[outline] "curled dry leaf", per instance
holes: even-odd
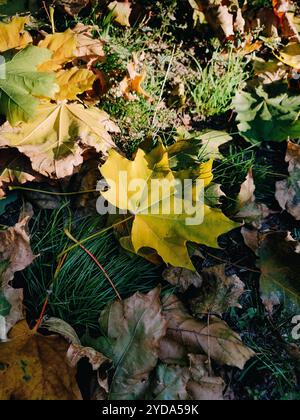
[[[238,276],[236,275],[227,276],[225,272],[226,265],[219,265],[214,267],[204,269],[201,273],[202,281],[202,285],[197,293],[197,297],[193,298],[190,302],[192,312],[197,315],[210,314],[215,314],[220,316],[230,308],[233,307],[241,308],[239,301],[240,297],[245,293],[245,286]]]
[[[136,399],[140,399],[145,393],[150,372],[157,366],[159,343],[166,331],[166,323],[161,312],[160,289],[158,288],[146,294],[137,293],[128,299],[122,301],[118,301],[109,306],[101,313],[100,320],[100,326],[105,338],[99,338],[97,349],[103,353],[113,361],[114,365],[114,372],[112,376],[109,395],[109,399],[131,400]]]
[[[110,3],[109,2],[108,8],[112,13],[113,18],[114,17],[115,21],[119,23],[122,27],[123,26],[131,27],[129,19],[132,11],[132,6],[130,1],[128,0],[124,0],[126,1],[114,1]]]
[[[66,358],[66,354],[69,344],[59,336],[43,336],[28,328],[26,321],[22,321],[13,328],[9,336],[9,341],[0,344],[0,358],[2,368],[0,372],[1,383],[0,392],[0,400],[81,400],[82,398],[76,380],[76,370],[68,365]]]
[[[289,166],[288,168],[290,176],[286,179],[282,181],[276,182],[276,192],[275,196],[280,205],[282,209],[287,210],[296,220],[300,220],[300,146],[291,142],[288,142],[286,157],[286,162],[288,162]]]
[[[174,294],[165,298],[163,305],[163,313],[167,320],[167,338],[181,345],[186,348],[187,353],[204,353],[221,365],[225,364],[230,366],[234,366],[243,369],[247,361],[254,356],[254,352],[244,345],[239,335],[232,331],[225,322],[215,317],[210,317],[209,322],[198,321],[191,316]]]
[[[214,376],[209,365],[209,362],[206,356],[202,355],[189,354],[190,368],[190,373],[191,377],[188,383],[187,388],[188,391],[193,400],[209,401],[214,400],[223,400],[223,392],[225,388],[225,384],[222,378]]]
[[[241,186],[241,188],[237,198],[234,218],[238,220],[259,225],[261,224],[261,221],[268,217],[270,213],[270,211],[266,205],[256,202],[255,191],[256,187],[255,186],[252,170],[250,170],[245,181]]]
[[[16,16],[12,18],[11,22],[7,23],[0,22],[0,52],[4,52],[11,49],[16,49],[23,48],[33,41],[30,35],[25,29],[25,25],[30,23],[30,17],[20,17]]]
[[[41,174],[54,178],[62,178],[72,175],[75,168],[82,164],[83,160],[83,154],[86,149],[93,149],[97,152],[106,155],[109,149],[115,146],[108,131],[119,131],[115,124],[111,121],[106,113],[96,108],[86,109],[81,105],[77,104],[69,104],[63,102],[56,104],[41,104],[36,117],[32,122],[19,124],[14,130],[6,123],[2,128],[0,134],[0,146],[14,147],[30,158],[33,169]]]
[[[121,82],[119,87],[122,95],[124,96],[126,100],[135,100],[136,98],[132,93],[136,93],[142,96],[146,99],[150,99],[150,97],[144,89],[143,90],[142,84],[145,80],[147,75],[145,67],[142,70],[140,74],[137,70],[139,63],[136,56],[134,57],[134,61],[128,64],[127,68],[128,74]]]

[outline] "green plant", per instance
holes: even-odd
[[[199,74],[199,79],[191,87],[191,91],[194,107],[193,112],[205,118],[222,114],[230,109],[231,101],[236,91],[240,88],[248,76],[246,69],[246,63],[240,56],[236,55],[231,51],[228,56],[228,58],[224,58],[219,52],[215,52],[210,62],[203,68],[198,61],[197,63]]]
[[[93,216],[72,218],[69,208],[69,202],[66,202],[61,208],[53,212],[41,211],[34,216],[33,223],[31,227],[32,245],[33,252],[38,256],[32,265],[22,274],[26,285],[26,295],[25,304],[28,309],[32,319],[37,319],[41,311],[49,290],[51,290],[46,314],[60,318],[68,322],[75,327],[83,330],[87,327],[98,328],[98,319],[100,311],[109,303],[115,299],[116,295],[103,273],[86,252],[78,247],[69,252],[60,270],[56,272],[59,262],[56,257],[70,245],[70,241],[64,233],[64,227],[68,228],[76,239],[80,240],[103,228],[103,220],[97,213]],[[119,293],[124,297],[131,295],[137,291],[146,292],[155,286],[158,280],[158,272],[156,267],[139,257],[127,254],[120,248],[112,231],[86,242],[85,247],[96,257],[110,277]]]

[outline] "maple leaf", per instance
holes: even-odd
[[[300,123],[298,119],[298,115],[300,110],[300,96],[293,96],[288,94],[284,85],[272,84],[268,87],[258,86],[252,93],[246,92],[238,92],[233,101],[236,110],[239,123],[238,127],[243,137],[255,144],[265,141],[273,141],[280,142],[292,137],[300,137]],[[280,92],[284,89],[283,93]]]
[[[109,399],[129,400],[140,399],[143,395],[146,389],[150,372],[154,369],[158,361],[159,340],[165,335],[166,329],[166,323],[161,314],[160,289],[157,288],[146,294],[137,293],[131,297],[123,301],[117,301],[108,306],[100,315],[100,326],[103,333],[104,337],[94,340],[94,347],[113,361],[115,369],[111,381],[111,386],[109,394]]]
[[[151,179],[157,179],[160,188],[162,182],[167,181],[173,182],[175,178],[169,166],[167,150],[160,144],[148,155],[140,148],[134,161],[129,161],[115,151],[111,151],[108,161],[99,169],[110,186],[109,181],[113,181],[113,187],[102,194],[105,199],[114,206],[122,210],[128,211],[134,215],[131,238],[134,249],[137,254],[142,247],[147,247],[155,249],[165,262],[177,267],[182,267],[195,270],[191,262],[186,245],[188,241],[204,244],[213,247],[218,247],[217,239],[220,235],[237,227],[235,223],[231,221],[219,210],[204,206],[204,222],[200,225],[187,225],[186,220],[188,216],[184,211],[180,214],[168,210],[170,201],[172,202],[170,208],[182,207],[182,197],[176,197],[175,189],[160,197],[160,202],[148,204],[148,196],[145,191],[151,191]],[[132,179],[140,179],[145,181],[145,189],[137,192],[130,192],[129,185]],[[125,171],[127,175],[127,180],[121,179]],[[204,177],[210,179],[206,171],[205,171]],[[124,182],[127,183],[127,195]],[[122,184],[122,189],[118,188]]]
[[[58,336],[42,336],[33,330],[29,330],[26,321],[20,321],[11,331],[8,342],[0,343],[0,357],[3,368],[0,372],[1,383],[0,392],[0,400],[81,400],[82,398],[76,380],[76,370],[68,365],[66,358],[66,353],[69,346],[65,340]]]
[[[287,210],[296,220],[300,220],[300,146],[291,142],[288,142],[286,157],[286,162],[290,163],[288,168],[290,176],[285,180],[276,182],[276,191],[275,196],[280,205],[282,209]]]
[[[55,178],[63,178],[73,174],[75,168],[79,166],[83,161],[83,153],[88,148],[96,150],[96,152],[105,154],[114,144],[108,131],[118,130],[106,113],[96,108],[86,109],[81,105],[77,104],[69,104],[63,102],[56,104],[41,104],[35,119],[32,122],[19,124],[14,130],[7,124],[2,127],[0,135],[0,146],[16,147],[22,153],[29,157],[31,161],[33,169],[41,174]]]
[[[206,356],[201,355],[189,354],[190,368],[191,378],[187,385],[187,389],[193,400],[201,400],[205,401],[218,400],[224,400],[223,396],[223,392],[225,388],[225,383],[221,377],[216,377],[209,368],[209,361]]]
[[[28,17],[20,17],[16,16],[12,18],[11,22],[7,23],[0,22],[0,52],[4,52],[8,50],[13,49],[23,48],[33,41],[29,33],[24,29],[26,24],[29,24],[30,20]]]
[[[245,293],[245,285],[239,278],[237,275],[226,276],[225,269],[225,265],[219,265],[217,266],[203,269],[199,275],[203,278],[203,282],[200,288],[196,293],[196,297],[192,298],[190,302],[192,312],[199,315],[208,314],[215,314],[220,316],[232,307],[242,308],[239,302],[240,297]]]
[[[93,72],[87,69],[80,69],[77,67],[72,67],[71,69],[58,71],[56,78],[56,82],[61,90],[55,95],[55,100],[76,100],[78,94],[82,94],[86,91],[91,89],[96,78]]]
[[[260,236],[259,246],[256,252],[260,259],[258,265],[261,270],[260,286],[263,299],[267,302],[271,299],[277,298],[278,302],[285,302],[286,305],[291,304],[299,308],[300,302],[300,288],[299,284],[300,276],[300,264],[299,243],[295,241],[284,233],[276,232]]]
[[[40,41],[38,45],[39,48],[46,48],[52,52],[52,57],[50,56],[48,61],[42,63],[39,67],[39,71],[43,72],[56,71],[62,68],[63,65],[73,60],[76,56],[76,46],[77,46],[75,33],[70,29],[69,29],[62,33],[58,33],[47,35],[44,40]]]
[[[28,46],[27,48],[19,52],[8,62],[0,64],[0,71],[5,77],[0,80],[0,91],[1,95],[0,102],[0,112],[6,115],[9,122],[13,125],[21,121],[27,121],[34,116],[39,102],[34,96],[41,96],[49,98],[53,97],[58,88],[55,82],[55,74],[41,73],[36,71],[38,65],[46,60],[51,56],[51,52],[46,49],[41,49],[34,46]]]
[[[184,367],[176,366],[168,366],[164,364],[159,363],[155,371],[155,378],[151,384],[150,388],[145,399],[150,400],[158,400],[162,401],[177,400],[188,400],[187,385],[190,377],[188,369]]]
[[[131,27],[129,19],[132,11],[132,7],[131,3],[127,0],[123,1],[125,2],[115,1],[109,3],[108,7],[112,14],[112,15],[117,23],[118,22],[121,26],[124,26]]]
[[[88,63],[88,68],[95,64],[99,61],[102,61],[105,57],[105,53],[103,47],[105,43],[101,40],[93,37],[93,31],[97,31],[99,34],[100,30],[97,26],[88,26],[78,23],[74,29],[73,27],[73,31],[76,36],[76,46],[75,55],[78,59],[83,60]]]
[[[163,314],[167,320],[167,337],[169,340],[169,348],[176,349],[176,358],[181,358],[184,354],[191,353],[195,354],[204,353],[221,365],[225,364],[243,369],[247,361],[254,356],[254,352],[245,346],[238,334],[231,330],[227,324],[218,318],[211,316],[209,322],[199,321],[193,318],[187,311],[184,306],[175,295],[165,296],[163,303]],[[165,357],[165,350],[161,349],[160,357],[163,361]],[[163,340],[160,347],[165,346],[165,342]]]

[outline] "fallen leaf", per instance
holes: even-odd
[[[0,80],[0,91],[1,95],[0,102],[0,113],[4,114],[12,125],[14,125],[21,121],[27,121],[35,116],[39,100],[33,96],[52,98],[59,88],[55,83],[55,74],[37,72],[37,66],[47,60],[51,56],[51,52],[46,49],[39,48],[34,46],[29,46],[18,53],[9,61],[0,64],[0,73],[4,75]]]
[[[236,367],[243,369],[247,361],[254,356],[254,352],[244,345],[239,335],[230,329],[228,325],[223,321],[215,317],[210,317],[208,322],[199,321],[195,319],[190,315],[182,304],[174,294],[165,298],[163,304],[163,313],[167,320],[167,337],[175,342],[179,343],[186,348],[187,353],[204,353],[218,363]]]
[[[299,137],[300,133],[300,123],[298,119],[298,115],[300,110],[300,96],[293,95],[289,95],[285,86],[277,86],[268,93],[267,86],[259,86],[251,93],[247,92],[238,92],[233,100],[233,104],[238,115],[237,118],[239,122],[238,128],[244,138],[254,144],[257,144],[266,141],[271,141],[280,142],[284,141],[290,137],[295,138]],[[285,93],[277,93],[284,88]]]
[[[280,61],[289,66],[295,69],[296,69],[300,70],[300,43],[296,42],[291,42],[280,50],[278,54],[276,52],[275,55]]]
[[[8,342],[0,343],[0,358],[2,368],[0,372],[1,381],[0,394],[0,400],[81,400],[82,398],[76,382],[76,370],[67,365],[66,354],[68,347],[68,343],[58,336],[43,336],[28,328],[26,321],[22,321],[15,326],[11,331]]]
[[[100,327],[105,337],[101,338],[97,340],[97,349],[113,361],[114,365],[114,372],[112,375],[109,396],[109,400],[133,400],[140,399],[145,393],[148,382],[149,374],[156,366],[158,359],[159,342],[166,332],[166,323],[161,313],[160,293],[160,289],[157,288],[147,294],[143,294],[137,293],[131,297],[123,301],[117,301],[108,306],[100,315]]]
[[[64,11],[68,14],[73,17],[77,16],[84,8],[88,6],[91,2],[90,0],[54,0],[54,4],[59,6],[63,8]]]
[[[189,373],[187,368],[176,366],[167,366],[161,363],[159,363],[155,371],[155,378],[152,382],[150,391],[148,391],[147,395],[147,399],[152,400],[166,401],[173,400],[173,401],[180,400],[187,400],[188,396],[186,388],[189,380]]]
[[[133,62],[129,63],[127,66],[128,73],[125,77],[121,82],[119,86],[121,93],[125,98],[127,100],[135,100],[136,98],[132,93],[136,93],[142,96],[146,99],[150,99],[150,97],[144,89],[143,90],[142,84],[145,80],[147,75],[145,67],[140,74],[137,70],[139,63],[136,57]]]
[[[1,149],[0,152],[0,199],[6,195],[6,187],[13,185],[18,185],[23,184],[27,182],[34,181],[36,177],[26,159],[14,149]]]
[[[223,396],[223,392],[225,388],[225,383],[221,377],[217,377],[213,375],[209,368],[209,362],[206,356],[201,355],[189,354],[190,366],[190,370],[191,378],[187,385],[187,389],[193,400],[204,401],[220,401],[224,400]]]
[[[32,40],[31,35],[25,29],[25,25],[30,23],[30,17],[20,17],[16,16],[8,23],[0,22],[0,52],[4,52],[11,49],[17,49],[26,47]]]
[[[115,145],[107,131],[119,130],[115,124],[111,121],[106,113],[96,108],[86,109],[81,105],[77,104],[69,104],[63,102],[56,104],[41,104],[36,117],[32,122],[19,124],[13,131],[7,123],[2,128],[0,134],[0,146],[16,147],[22,153],[29,157],[31,161],[33,169],[43,175],[54,178],[63,178],[73,174],[75,168],[82,164],[83,160],[83,153],[88,149],[93,149],[106,155],[108,150]]]
[[[260,286],[263,299],[268,300],[278,298],[280,302],[285,302],[287,306],[290,303],[298,308],[300,303],[300,255],[298,251],[299,247],[298,241],[290,240],[286,233],[276,232],[264,235],[260,239],[259,246],[257,253],[259,260],[258,265],[261,271]]]
[[[1,284],[4,288],[13,278],[15,272],[22,271],[35,260],[30,245],[30,239],[27,232],[28,216],[14,226],[0,232],[0,263],[7,262],[8,264],[7,268],[1,273]]]
[[[189,269],[174,267],[169,268],[165,269],[162,276],[164,280],[177,287],[182,291],[185,291],[192,285],[198,289],[202,284],[203,280],[199,273],[188,270]]]
[[[86,61],[88,64],[88,68],[100,61],[102,61],[105,57],[104,47],[104,43],[101,39],[93,38],[93,31],[96,30],[100,31],[99,27],[89,26],[83,25],[82,23],[78,23],[74,29],[72,30],[76,36],[76,46],[75,55],[78,59]]]
[[[202,278],[202,284],[195,298],[191,299],[190,303],[192,312],[197,315],[210,314],[221,315],[226,312],[229,308],[234,307],[241,308],[239,301],[240,297],[245,293],[245,286],[238,276],[236,275],[227,276],[225,272],[226,265],[219,265],[209,268],[203,269],[200,274]]]
[[[109,2],[108,8],[112,13],[112,15],[116,22],[117,22],[122,26],[124,26],[131,27],[129,19],[132,11],[132,7],[131,3],[127,0],[126,0],[122,2],[120,1],[114,1],[110,3]]]
[[[290,176],[286,179],[282,181],[278,181],[276,184],[276,191],[275,196],[282,209],[288,211],[296,220],[300,220],[300,146],[291,142],[288,142],[286,157],[286,161],[289,165],[289,168],[288,168]]]
[[[233,229],[238,226],[225,217],[219,209],[212,209],[204,205],[204,220],[202,224],[187,225],[187,215],[184,210],[178,215],[173,209],[182,208],[182,197],[176,196],[176,191],[173,187],[175,178],[169,166],[169,157],[165,148],[160,143],[148,156],[143,150],[139,149],[134,161],[129,161],[115,151],[111,151],[108,161],[99,169],[111,188],[107,191],[102,192],[102,196],[115,207],[128,212],[134,215],[131,237],[133,246],[136,253],[143,247],[155,249],[165,262],[174,266],[194,270],[186,245],[188,241],[204,244],[213,247],[218,247],[218,236]],[[130,192],[130,182],[137,179],[143,183],[139,188],[138,195],[136,190]],[[147,193],[159,192],[159,201],[149,202]],[[171,191],[161,190],[161,186],[170,181]],[[127,179],[124,180],[123,171],[127,171]],[[211,178],[205,172],[205,180]],[[155,184],[150,181],[157,180]],[[155,191],[151,191],[154,185]],[[122,185],[122,189],[118,186]],[[202,209],[203,204],[200,203]]]
[[[91,89],[96,78],[93,72],[87,69],[80,69],[77,67],[72,67],[71,69],[58,71],[56,78],[56,82],[61,90],[55,95],[55,99],[59,101],[62,100],[70,100],[70,101],[78,99],[77,95],[81,94]]]
[[[52,52],[52,57],[47,61],[39,65],[39,71],[43,72],[47,72],[56,71],[62,68],[63,65],[73,60],[76,56],[76,48],[77,46],[76,35],[70,28],[64,32],[46,35],[45,39],[41,41],[38,45],[39,48],[47,49]]]

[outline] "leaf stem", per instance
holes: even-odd
[[[95,189],[91,190],[87,190],[74,192],[68,192],[64,193],[48,191],[37,189],[24,187],[18,186],[10,186],[9,189],[10,191],[19,190],[33,192],[35,192],[47,195],[64,196],[72,196],[89,193],[95,192],[99,191]]]
[[[60,253],[57,258],[59,259],[65,254],[69,252],[88,241],[93,239],[115,228],[115,227],[120,225],[134,218],[134,215],[129,216],[131,217],[126,218],[121,221],[114,224],[113,225],[103,229],[101,231],[97,232],[82,240],[77,242],[77,243]]]
[[[89,255],[89,256],[101,270],[106,278],[109,282],[116,294],[119,300],[121,301],[122,299],[117,289],[109,275],[106,271],[102,265],[94,255],[86,248],[75,238],[73,236],[68,229],[65,229],[64,234],[70,239],[84,251]]]

